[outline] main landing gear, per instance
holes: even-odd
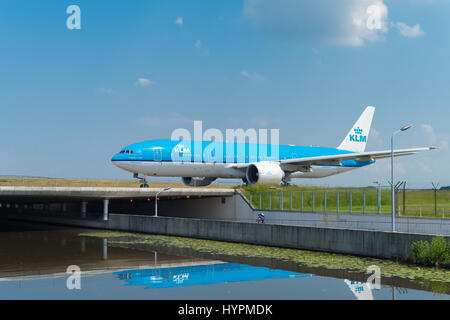
[[[140,188],[149,188],[149,185],[147,184],[145,176],[143,177],[138,177],[140,176],[136,173],[134,173],[133,177],[140,180],[141,181]]]
[[[281,180],[281,185],[286,187],[291,185],[291,179],[288,177],[286,177]]]

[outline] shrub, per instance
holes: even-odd
[[[422,241],[412,242],[411,247],[410,260],[415,263],[426,265],[450,265],[450,242],[447,242],[445,238],[441,234],[440,236],[434,237],[430,243],[426,241]]]

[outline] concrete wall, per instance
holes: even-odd
[[[228,221],[251,222],[256,222],[256,214],[246,200],[246,199],[239,194],[232,197],[215,197],[196,199],[182,199],[158,201],[158,215],[161,216],[171,217],[190,218],[207,219]]]
[[[167,217],[156,217],[137,215],[123,215],[111,214],[108,223],[97,220],[88,220],[17,215],[12,216],[17,219],[47,222],[83,227],[156,234],[187,237],[262,245],[330,252],[374,257],[379,258],[406,258],[410,251],[411,242],[422,240],[431,241],[432,236],[428,235],[360,230],[348,230],[344,229],[262,224],[251,223]],[[449,241],[450,237],[446,237]]]
[[[286,211],[264,211],[258,210],[258,212],[263,212],[266,218],[265,222],[269,224],[278,224],[304,226],[334,228],[340,228],[362,230],[391,231],[391,215],[369,215],[353,214],[331,213],[318,213]],[[450,235],[450,219],[417,217],[396,217],[396,231],[401,232],[429,234],[437,234]],[[247,218],[244,214],[242,217],[243,221]]]

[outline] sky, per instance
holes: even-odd
[[[367,105],[375,106],[376,110],[366,151],[390,149],[390,135],[405,124],[411,124],[413,128],[395,136],[395,148],[438,146],[439,150],[396,159],[396,180],[406,180],[409,187],[429,188],[432,182],[450,186],[450,125],[450,43],[447,39],[450,28],[450,1],[444,0],[282,0],[180,1],[33,0],[0,0],[0,175],[23,175],[68,178],[131,179],[131,174],[111,165],[110,158],[127,144],[154,139],[169,139],[173,130],[179,128],[193,129],[193,120],[202,120],[204,129],[273,128],[280,130],[280,144],[337,147]],[[371,166],[320,180],[296,180],[297,183],[312,185],[367,186],[378,180],[386,186],[390,178],[390,160],[382,160]],[[68,29],[73,11],[65,12],[71,4],[80,7],[80,29]]]

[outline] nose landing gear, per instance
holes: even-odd
[[[149,186],[146,181],[146,177],[145,176],[143,177],[139,177],[138,173],[134,173],[133,176],[135,178],[140,180],[141,181],[140,188],[149,188]]]

